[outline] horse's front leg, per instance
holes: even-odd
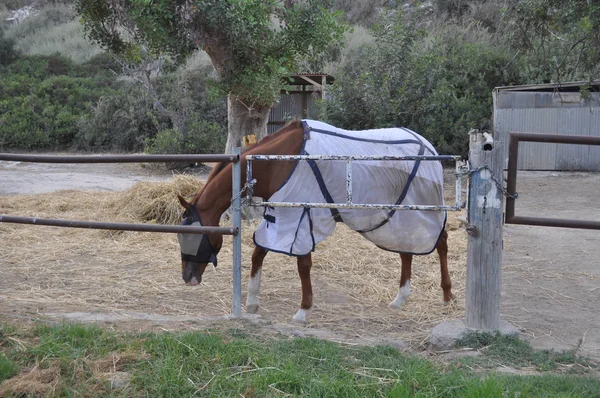
[[[307,321],[307,316],[312,306],[312,301],[313,297],[310,273],[312,262],[311,253],[305,256],[298,257],[297,262],[298,271],[300,278],[302,290],[302,299],[300,308],[294,316],[292,321],[304,323]]]
[[[388,306],[394,309],[400,309],[403,302],[407,299],[410,294],[410,284],[412,261],[412,254],[400,254],[402,263],[401,270],[400,284],[398,292],[396,297]]]
[[[260,291],[261,276],[262,272],[263,261],[268,252],[260,247],[255,247],[252,257],[252,263],[250,279],[248,283],[246,306],[246,312],[251,313],[257,313],[259,306],[259,301],[257,297]]]

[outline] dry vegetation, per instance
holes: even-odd
[[[12,312],[24,317],[81,312],[109,315],[129,316],[140,326],[144,318],[154,321],[171,321],[167,328],[176,328],[199,316],[220,317],[231,312],[231,236],[225,236],[218,269],[208,268],[202,284],[196,288],[185,287],[180,275],[179,249],[175,235],[0,224],[3,243],[0,250],[3,266],[0,270],[0,299],[5,314]],[[324,329],[349,337],[371,340],[397,338],[419,345],[433,327],[441,320],[458,318],[463,314],[466,244],[466,235],[456,219],[457,213],[448,213],[450,273],[458,301],[450,306],[443,306],[437,255],[417,256],[413,262],[412,295],[399,313],[386,306],[396,295],[400,271],[399,255],[380,250],[341,224],[329,239],[319,245],[313,256],[314,309],[309,320],[309,328]],[[121,193],[87,192],[71,190],[39,195],[1,197],[0,213],[34,217],[130,222],[171,222],[178,219],[180,208],[175,192],[189,198],[200,189],[202,183],[192,177],[179,176],[169,183],[139,183],[129,190]],[[263,321],[288,325],[300,302],[300,285],[294,259],[271,253],[265,261],[259,313]],[[243,224],[243,290],[244,300],[252,250],[252,231],[259,221],[254,219]]]

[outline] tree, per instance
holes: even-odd
[[[228,138],[226,148],[228,154],[234,146],[241,146],[243,135],[255,134],[260,139],[265,133],[270,110],[279,97],[284,78],[293,72],[299,60],[317,58],[330,47],[341,44],[346,25],[340,22],[340,13],[328,12],[328,0],[109,0],[105,1],[87,0],[75,0],[76,8],[82,19],[87,36],[109,50],[135,62],[140,61],[146,50],[157,56],[163,54],[179,62],[198,49],[206,52],[219,76],[219,91],[228,96]]]
[[[513,5],[506,10],[507,18],[510,22],[507,27],[510,42],[519,51],[526,53],[531,69],[530,76],[530,82],[556,82],[583,79],[594,80],[600,76],[600,3],[595,0],[530,0],[528,1],[515,1]]]

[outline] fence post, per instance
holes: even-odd
[[[232,215],[232,225],[238,232],[233,237],[233,317],[241,317],[241,241],[242,237],[241,222],[241,170],[242,160],[240,156],[238,161],[233,162],[232,167]],[[240,155],[241,151],[241,147],[234,147],[231,152],[235,155]]]
[[[500,329],[501,276],[502,254],[503,193],[501,188],[503,179],[503,149],[501,141],[495,140],[488,134],[472,130],[469,134],[469,161],[472,172],[469,186],[468,209],[468,238],[465,323],[468,328],[491,330]]]

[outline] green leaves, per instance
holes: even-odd
[[[145,45],[153,54],[163,53],[180,60],[184,58],[194,49],[204,49],[211,57],[214,66],[221,76],[220,85],[222,94],[231,93],[262,105],[269,105],[277,99],[282,85],[281,78],[294,72],[300,59],[316,60],[333,45],[340,42],[347,27],[340,22],[341,14],[328,12],[325,7],[329,2],[320,0],[307,0],[281,3],[275,0],[198,0],[180,5],[170,0],[122,0],[109,3],[86,0],[75,0],[88,36],[103,46],[133,62],[139,61],[139,54],[134,48]]]

